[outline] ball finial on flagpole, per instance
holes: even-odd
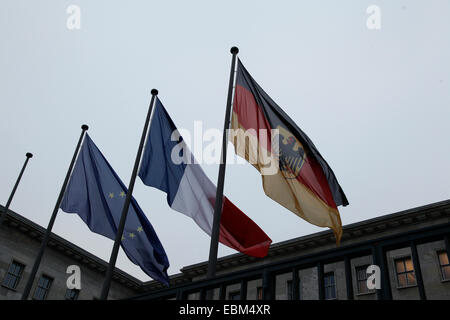
[[[83,128],[81,129],[85,131],[89,129],[88,125],[84,124],[80,127]]]
[[[27,152],[26,155],[27,158],[32,158],[33,156],[33,154],[29,152]]]
[[[230,52],[233,54],[237,54],[239,51],[238,47],[234,46],[230,49]]]
[[[151,92],[152,95],[158,95],[158,90],[156,89],[152,89]]]

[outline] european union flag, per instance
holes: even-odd
[[[61,209],[68,213],[77,213],[88,226],[91,231],[102,235],[113,240],[115,239],[123,205],[126,197],[127,189],[100,151],[93,142],[88,135],[86,135],[61,205]],[[168,285],[169,281],[167,273],[169,262],[165,251],[152,226],[134,198],[132,198],[122,238],[121,246],[130,260],[135,264],[140,266],[143,271],[154,279]]]

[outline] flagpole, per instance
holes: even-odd
[[[207,278],[211,278],[215,276],[216,272],[216,268],[219,238],[221,213],[222,212],[223,196],[224,183],[226,163],[228,138],[228,130],[230,126],[230,121],[232,97],[235,74],[236,57],[239,51],[238,47],[232,47],[230,51],[232,55],[232,59],[229,83],[227,102],[224,124],[223,139],[221,161],[219,171],[215,203],[213,224],[211,236]]]
[[[131,200],[136,178],[137,176],[145,141],[148,128],[150,123],[150,119],[155,99],[158,94],[158,90],[152,88],[151,93],[152,95],[148,111],[139,146],[134,165],[133,171],[131,176],[125,201],[122,211],[120,220],[117,231],[113,248],[111,254],[109,263],[101,293],[100,300],[105,300],[107,299],[111,283],[113,273],[117,259],[118,254],[122,237]]]
[[[0,225],[2,225],[5,219],[8,214],[9,207],[12,201],[16,191],[21,179],[26,167],[29,160],[29,159],[33,157],[33,153],[26,153],[26,159],[21,170],[19,175],[13,188],[8,200],[4,209],[4,213],[0,215]]]
[[[47,228],[44,236],[37,256],[33,265],[32,270],[29,277],[22,295],[21,300],[27,300],[43,256],[46,247],[49,240],[54,223],[59,209],[72,171],[84,137],[87,130],[88,130],[88,126],[84,124],[81,127],[82,131],[71,162],[68,170],[55,206]]]

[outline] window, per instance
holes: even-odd
[[[38,300],[44,300],[47,298],[53,279],[45,275],[42,275],[38,282],[33,298],[33,299]]]
[[[3,280],[3,281],[2,285],[8,288],[12,289],[16,289],[19,282],[21,278],[23,271],[25,267],[24,265],[19,263],[15,261],[13,261],[10,265],[8,270]]]
[[[441,279],[444,280],[450,280],[450,268],[449,259],[447,254],[446,251],[439,251],[438,254],[439,262],[441,273]]]
[[[403,257],[405,258],[396,259],[395,261],[395,265],[397,276],[397,281],[398,287],[404,287],[416,285],[416,281],[414,269],[413,264],[411,257]]]
[[[325,299],[327,300],[336,299],[336,286],[334,272],[329,272],[324,275],[324,287]]]
[[[235,292],[230,292],[229,295],[229,300],[240,300],[240,291],[233,291]]]
[[[257,287],[257,300],[263,300],[263,288],[261,287]]]
[[[368,279],[367,269],[370,265],[363,265],[365,266],[360,266],[356,267],[356,269],[357,289],[359,294],[372,293],[376,291],[373,289],[368,289],[367,284],[367,277]]]
[[[293,287],[293,282],[294,281],[291,280],[287,281],[287,299],[290,300],[294,300]],[[301,300],[301,293],[300,278],[298,281],[298,289],[297,287],[298,293],[298,299]]]
[[[68,289],[66,290],[65,299],[68,300],[76,300],[78,299],[79,291],[78,289]]]

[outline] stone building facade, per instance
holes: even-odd
[[[147,285],[149,292],[136,298],[141,299],[173,299],[178,298],[197,299],[204,298],[205,291],[212,290],[214,299],[243,299],[250,300],[266,298],[283,300],[290,299],[312,300],[321,299],[343,299],[365,300],[388,299],[450,299],[450,267],[448,258],[450,250],[449,246],[450,228],[450,200],[447,200],[343,226],[343,236],[340,247],[336,248],[334,237],[330,231],[325,231],[274,244],[270,248],[268,256],[263,259],[252,258],[239,253],[220,258],[217,267],[218,281],[206,281],[207,262],[184,267],[178,277],[187,281],[173,289],[163,289],[156,281]],[[367,286],[367,267],[374,264],[382,266],[382,290],[369,290]],[[272,275],[265,280],[266,271],[270,271]],[[241,297],[241,289],[245,296]],[[267,296],[264,289],[269,292]]]
[[[450,265],[448,260],[450,228],[450,200],[448,200],[379,217],[344,226],[344,232],[340,247],[336,248],[333,235],[329,230],[274,244],[270,248],[268,256],[262,259],[253,258],[239,253],[219,258],[217,268],[217,277],[212,280],[206,279],[207,262],[184,267],[179,274],[171,275],[171,287],[165,288],[156,281],[143,282],[116,268],[110,293],[109,299],[203,299],[209,289],[215,299],[275,299],[286,300],[347,299],[364,300],[387,299],[450,299]],[[94,299],[99,297],[107,263],[53,233],[29,298],[42,299]],[[10,211],[5,222],[0,228],[0,299],[19,299],[26,282],[43,235],[44,229],[23,217]],[[66,288],[67,270],[69,265],[79,265],[82,273],[82,290],[74,293]],[[381,267],[381,290],[367,288],[367,269],[371,264]]]
[[[59,300],[69,298],[96,300],[99,296],[107,266],[106,262],[56,235],[52,234],[47,248],[44,255],[30,294],[30,299],[40,299]],[[42,240],[45,229],[10,210],[6,220],[0,227],[0,299],[15,300],[20,300]],[[129,297],[141,293],[142,282],[120,270],[116,269],[113,279],[109,299],[119,299]],[[70,265],[79,265],[81,272],[81,290],[71,292],[67,288],[66,282],[70,274],[65,273]],[[3,213],[3,207],[0,208]]]

